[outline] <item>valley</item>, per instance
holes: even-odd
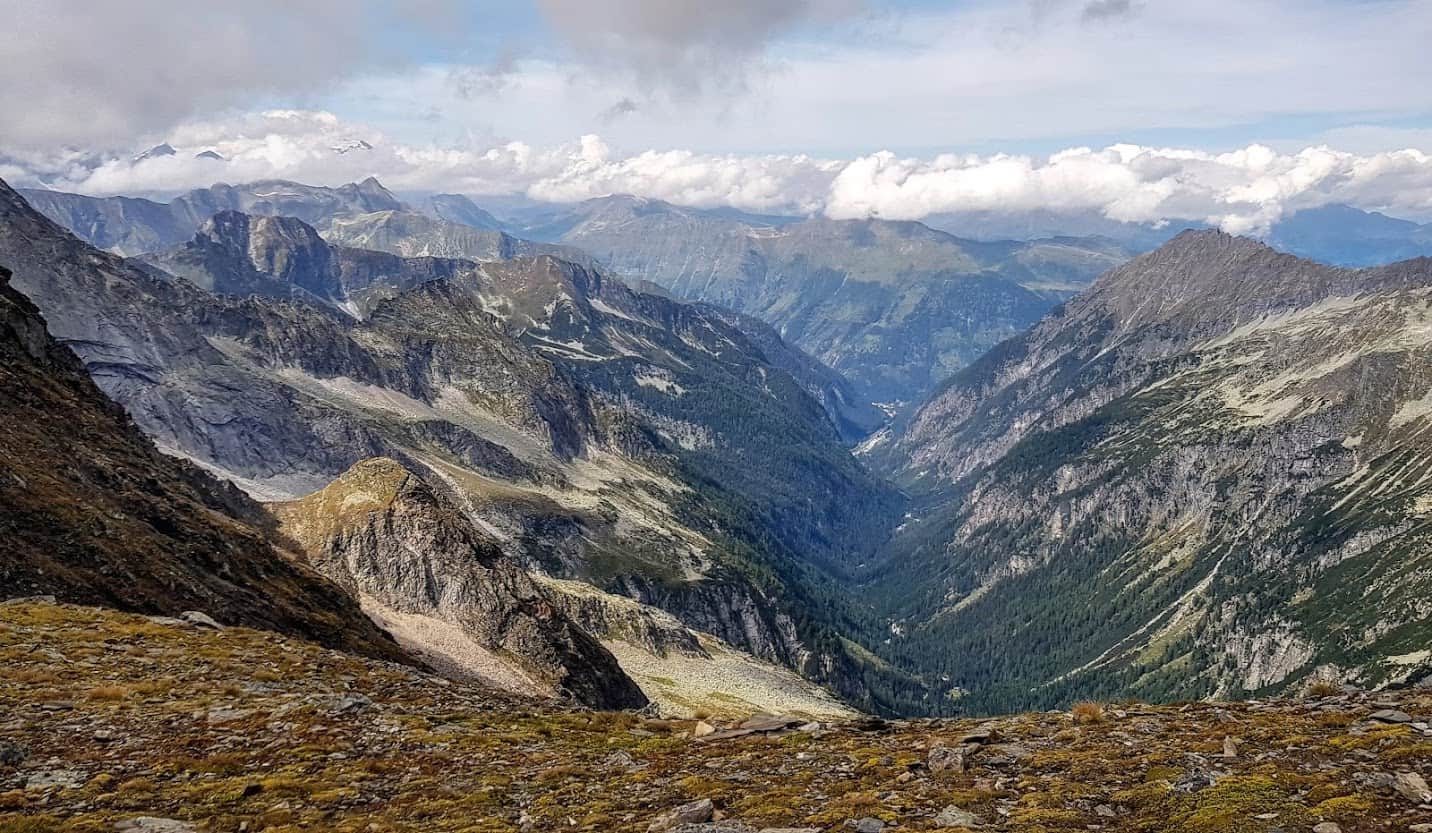
[[[192,193],[166,205],[171,216],[216,196],[260,213],[225,210],[197,226],[193,238],[125,261],[86,247],[13,198],[8,251],[57,332],[160,446],[268,500],[283,534],[414,653],[441,667],[515,691],[614,705],[632,680],[668,714],[773,709],[786,702],[837,716],[848,704],[886,714],[994,713],[1131,694],[1155,701],[1297,692],[1318,681],[1379,687],[1427,677],[1422,433],[1421,313],[1432,272],[1422,260],[1360,271],[1315,265],[1218,232],[1185,232],[1144,256],[1085,240],[974,244],[915,224],[837,223],[707,213],[619,197],[506,223],[458,196],[403,202],[371,181],[334,190],[264,183]],[[1110,263],[1119,264],[1030,328],[953,372],[921,406],[881,415],[855,369],[828,366],[778,335],[794,319],[749,301],[771,291],[810,301],[822,280],[914,291],[937,280],[1003,280],[1047,304],[1074,292]],[[115,217],[121,202],[49,197],[50,209]],[[40,251],[108,270],[103,286]],[[937,340],[905,321],[888,332],[930,346]],[[834,306],[800,312],[829,326]],[[340,506],[363,505],[348,529]]]
[[[1429,0],[1221,3],[1095,0],[976,3],[920,0],[359,0],[223,4],[6,0],[0,34],[0,623],[0,833],[1432,833],[1432,74]]]

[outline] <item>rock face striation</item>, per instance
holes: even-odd
[[[172,615],[188,610],[204,611],[224,624],[269,628],[379,658],[410,661],[393,640],[374,626],[340,588],[270,542],[272,521],[247,495],[188,464],[161,454],[117,405],[98,390],[72,352],[52,339],[36,307],[9,285],[10,272],[0,267],[0,418],[6,427],[0,434],[0,582],[6,596],[44,594],[67,600]]]
[[[911,518],[889,544],[885,562],[870,579],[900,634],[898,654],[944,672],[966,704],[993,709],[1115,691],[1157,698],[1228,696],[1298,687],[1311,679],[1336,679],[1368,686],[1418,679],[1432,670],[1428,515],[1432,488],[1432,345],[1426,337],[1432,300],[1432,260],[1415,260],[1375,269],[1340,270],[1281,254],[1259,243],[1214,232],[1190,232],[1106,275],[1088,292],[962,372],[868,453],[917,496]]]
[[[299,500],[271,505],[285,535],[295,540],[320,571],[364,602],[365,609],[434,666],[472,675],[520,691],[530,691],[528,680],[596,709],[640,708],[648,702],[639,689],[621,670],[615,658],[594,638],[571,621],[551,598],[453,503],[391,459],[379,458],[360,462],[322,490]],[[432,628],[450,634],[450,639],[424,638]]]

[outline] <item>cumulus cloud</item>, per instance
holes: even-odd
[[[696,93],[742,86],[749,61],[760,58],[770,41],[802,25],[826,23],[853,14],[865,5],[861,0],[597,0],[538,0],[538,5],[552,26],[580,57],[599,67],[632,74],[650,90]]]
[[[242,3],[196,4],[188,0],[128,0],[119,3],[84,0],[8,0],[0,33],[0,61],[7,79],[0,83],[0,145],[6,148],[75,145],[106,148],[139,135],[166,130],[183,119],[275,95],[300,95],[359,69],[402,61],[385,39],[405,30],[440,31],[450,0],[417,0],[398,9],[383,0],[246,0]]]
[[[1049,156],[949,154],[921,158],[881,152],[843,160],[780,154],[705,154],[682,149],[618,153],[597,135],[543,148],[516,141],[459,147],[404,144],[323,111],[280,110],[185,124],[165,136],[178,153],[136,161],[127,153],[100,159],[80,154],[0,159],[0,171],[25,183],[95,194],[170,194],[219,181],[240,182],[277,177],[330,186],[375,175],[392,189],[419,191],[449,191],[476,195],[521,193],[538,200],[566,203],[616,193],[629,193],[684,205],[853,218],[920,219],[936,214],[962,211],[1096,213],[1117,221],[1197,220],[1237,233],[1258,233],[1293,211],[1339,202],[1414,217],[1432,216],[1432,156],[1414,149],[1360,154],[1319,146],[1285,153],[1257,144],[1226,153],[1120,144],[1102,148],[1072,148]],[[372,148],[339,154],[334,149],[366,142]],[[194,158],[212,148],[223,160]]]

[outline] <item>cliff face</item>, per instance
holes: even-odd
[[[1432,292],[1432,260],[1359,271],[1336,269],[1281,255],[1251,240],[1191,232],[1103,277],[1092,290],[960,374],[870,454],[921,496],[872,581],[902,636],[895,649],[902,657],[928,656],[975,705],[992,708],[1122,690],[1162,698],[1294,688],[1315,676],[1379,686],[1425,673],[1429,632],[1427,490],[1432,486],[1426,401],[1432,389],[1426,328]]]
[[[119,407],[97,389],[73,354],[50,337],[36,307],[9,286],[10,271],[0,268],[0,419],[6,427],[0,439],[0,581],[6,595],[51,594],[63,599],[153,613],[177,614],[190,609],[204,611],[221,622],[273,629],[380,658],[409,661],[393,640],[373,626],[342,590],[269,542],[271,519],[245,495],[188,464],[160,454]]]
[[[298,542],[316,568],[370,606],[381,620],[387,611],[397,612],[395,631],[416,651],[506,686],[521,690],[528,674],[558,693],[595,708],[639,708],[647,703],[639,688],[621,671],[612,655],[574,622],[464,514],[448,500],[392,460],[380,458],[359,463],[327,487],[300,500],[271,505],[284,533]],[[402,626],[406,614],[454,626],[480,649],[493,652],[496,663],[478,662],[490,658],[484,651],[464,652],[461,642],[424,640],[420,632],[406,633]],[[503,669],[505,659],[518,667]]]

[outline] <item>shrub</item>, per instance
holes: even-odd
[[[1075,704],[1071,711],[1072,717],[1076,723],[1087,724],[1099,723],[1105,719],[1106,715],[1103,705],[1092,701],[1084,701]]]

